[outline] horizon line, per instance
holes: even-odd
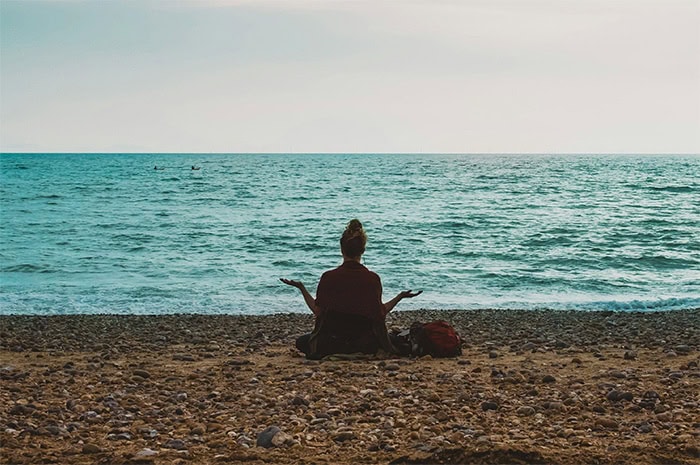
[[[678,155],[699,156],[700,152],[583,152],[535,152],[531,151],[523,152],[399,152],[343,152],[339,151],[317,152],[299,152],[295,151],[289,152],[220,152],[216,151],[194,152],[186,151],[182,152],[136,151],[54,151],[0,151],[0,155],[17,155],[21,154],[32,155],[148,155],[542,155],[546,156],[551,155]]]

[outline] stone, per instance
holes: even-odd
[[[155,451],[149,448],[144,448],[136,453],[134,456],[136,458],[144,458],[156,456],[158,453]]]
[[[638,429],[641,433],[651,433],[653,430],[652,426],[648,423],[643,423],[645,424],[640,425]]]
[[[611,401],[616,402],[623,400],[632,401],[634,397],[633,393],[628,392],[624,392],[613,389],[606,394],[606,398]]]
[[[336,442],[344,442],[350,440],[355,439],[355,435],[353,432],[349,431],[343,431],[338,433],[333,436],[333,440]]]
[[[191,430],[190,434],[192,435],[201,436],[204,434],[205,429],[202,425],[195,427]]]
[[[674,351],[679,354],[688,354],[692,351],[689,345],[681,344],[683,345],[677,345],[674,347]]]
[[[279,431],[272,437],[271,442],[272,446],[276,447],[280,447],[289,444],[293,441],[293,437],[281,431]]]
[[[90,443],[87,443],[83,445],[82,452],[85,454],[92,454],[101,453],[102,449],[98,446],[94,444]]]
[[[613,429],[615,430],[619,428],[619,424],[614,420],[609,418],[600,418],[596,420],[596,425],[603,427],[607,429]]]
[[[264,430],[256,435],[256,446],[265,448],[269,448],[274,447],[273,440],[274,436],[282,430],[278,427],[273,425],[268,427]]]
[[[163,446],[164,448],[168,449],[183,450],[187,448],[187,447],[184,441],[180,439],[170,439],[164,443]]]
[[[142,378],[147,379],[151,377],[151,375],[148,371],[140,369],[137,369],[133,371],[133,374]]]
[[[497,410],[499,407],[497,403],[493,402],[490,402],[486,401],[488,402],[483,402],[481,405],[482,410],[484,411],[493,410]]]
[[[556,382],[556,378],[554,376],[550,375],[546,375],[542,378],[542,382],[545,383],[554,383]]]
[[[627,351],[625,351],[623,358],[626,360],[634,360],[637,358],[637,354],[635,351],[629,350]]]
[[[535,415],[536,411],[533,407],[529,406],[520,406],[516,411],[516,413],[520,416],[530,416]]]

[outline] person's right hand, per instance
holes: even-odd
[[[287,279],[285,278],[280,278],[280,281],[286,284],[294,287],[298,289],[302,289],[304,286],[302,282],[300,281]]]
[[[407,298],[411,298],[415,297],[419,295],[424,291],[420,290],[416,292],[412,292],[412,290],[404,290],[406,291],[402,291],[399,295],[401,299]]]

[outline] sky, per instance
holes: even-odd
[[[405,0],[401,1],[275,0],[0,0],[0,152],[288,152],[535,153],[700,153],[700,0]]]

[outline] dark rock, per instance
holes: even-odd
[[[533,407],[527,406],[520,406],[516,411],[516,413],[520,416],[530,416],[535,415],[536,411]]]
[[[148,371],[140,369],[138,369],[133,371],[133,374],[142,378],[147,379],[151,377],[151,375]]]
[[[187,448],[187,447],[184,441],[180,439],[170,439],[164,443],[163,446],[164,448],[168,449],[183,450]]]
[[[690,346],[686,345],[682,344],[684,345],[678,345],[674,347],[674,351],[679,354],[688,354],[692,351],[691,350]]]
[[[624,353],[624,359],[627,360],[635,360],[637,357],[637,353],[634,351],[629,350]]]
[[[616,390],[612,390],[607,393],[606,398],[611,401],[615,402],[623,400],[632,401],[634,397],[633,393],[628,392],[624,392]]]
[[[281,431],[279,427],[272,425],[274,426],[270,426],[263,431],[257,434],[256,441],[256,446],[266,448],[270,448],[274,446],[273,441],[272,442],[274,436]]]
[[[346,431],[335,434],[332,439],[336,442],[343,442],[354,439],[356,435],[352,432]]]
[[[554,376],[550,375],[546,375],[542,378],[542,382],[545,383],[554,383],[556,382],[556,378]]]
[[[486,401],[488,402],[483,402],[481,405],[482,410],[486,411],[491,410],[497,410],[499,407],[497,403],[493,402],[490,402]]]

